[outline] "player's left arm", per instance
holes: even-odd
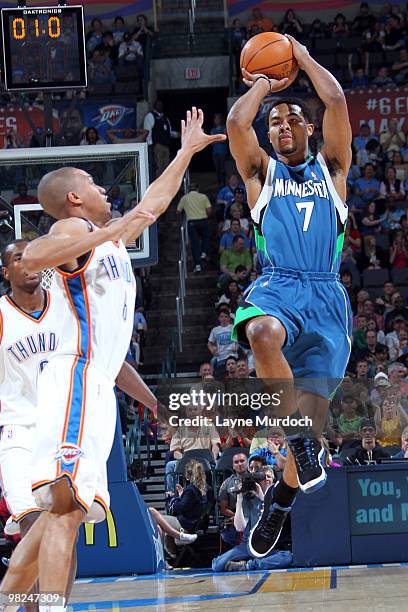
[[[352,134],[346,100],[342,87],[331,73],[313,59],[305,46],[301,44],[292,37],[287,35],[288,39],[292,42],[294,55],[298,62],[300,68],[306,72],[312,83],[319,97],[326,107],[323,120],[323,138],[324,144],[320,152],[333,172],[344,176],[344,194],[338,193],[345,200],[346,180],[350,168],[352,152],[351,153]],[[335,189],[339,189],[338,184]]]

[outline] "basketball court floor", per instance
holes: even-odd
[[[366,609],[371,609],[377,612],[405,612],[408,608],[408,564],[396,564],[287,570],[214,574],[208,571],[175,570],[158,575],[96,578],[78,580],[74,587],[69,610],[147,610],[164,612],[213,611],[224,609],[242,612],[266,612],[272,610],[283,612],[360,612]]]

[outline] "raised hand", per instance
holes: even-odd
[[[223,134],[211,135],[206,134],[202,129],[204,118],[203,111],[193,106],[191,110],[187,111],[186,120],[181,120],[181,139],[182,145],[180,149],[190,151],[194,154],[200,151],[209,145],[218,142],[225,141],[227,137]]]
[[[252,74],[246,70],[247,69],[242,68],[243,81],[247,87],[251,88],[259,79],[269,82],[270,93],[281,91],[287,87],[289,83],[289,79],[287,78],[281,79],[279,80],[267,77],[266,75],[260,74]]]
[[[308,49],[294,38],[291,35],[285,34],[286,38],[288,38],[292,44],[293,50],[293,54],[297,61],[300,69],[304,69],[304,60],[310,56]]]

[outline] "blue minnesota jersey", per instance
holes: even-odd
[[[341,253],[343,245],[345,224],[348,216],[348,209],[337,194],[324,159],[320,153],[306,166],[302,175],[286,164],[270,158],[265,183],[251,215],[255,225],[255,238],[261,267],[273,267],[312,272],[338,272],[341,260]]]

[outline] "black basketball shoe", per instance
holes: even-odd
[[[299,436],[288,436],[287,441],[296,463],[299,485],[300,489],[307,494],[311,493],[323,487],[327,479],[327,475],[324,466],[324,462],[326,451],[318,439],[310,437],[303,437]]]
[[[263,511],[257,523],[250,533],[248,545],[252,555],[259,558],[268,555],[275,546],[278,540],[288,513],[291,511],[292,507],[285,508],[273,501],[273,485],[265,492]]]

